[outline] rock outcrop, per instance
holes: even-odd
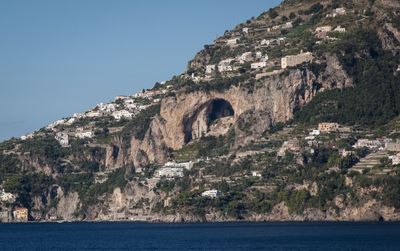
[[[155,162],[161,163],[166,160],[167,149],[179,149],[198,135],[196,130],[197,124],[204,135],[210,129],[207,115],[203,112],[211,108],[216,101],[222,101],[228,104],[234,110],[230,122],[235,125],[238,146],[258,137],[271,126],[279,122],[286,122],[292,118],[295,111],[311,101],[318,92],[335,88],[343,88],[351,86],[352,82],[340,65],[336,57],[328,56],[327,65],[324,75],[317,77],[310,69],[291,69],[279,75],[264,78],[254,83],[244,83],[234,86],[222,91],[210,90],[212,91],[179,92],[175,96],[162,99],[160,115],[153,119],[150,127],[142,141],[132,138],[130,154],[135,167],[142,167]],[[239,123],[247,123],[251,126],[247,128],[251,133],[244,132]]]

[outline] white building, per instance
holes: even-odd
[[[392,155],[388,157],[390,161],[391,160],[392,161],[392,165],[399,165],[400,163],[400,158],[399,154],[395,155]]]
[[[306,62],[310,61],[314,58],[313,57],[312,53],[308,52],[304,53],[301,53],[297,55],[292,55],[286,56],[281,59],[281,65],[282,69],[287,69],[285,68],[295,66]]]
[[[183,163],[169,162],[165,163],[164,167],[175,168],[183,168],[187,170],[191,170],[194,164],[191,160],[190,162],[181,162]]]
[[[97,111],[90,111],[86,113],[85,112],[85,116],[90,118],[94,118],[102,116],[101,115],[101,113]]]
[[[317,33],[319,33],[326,32],[324,33],[332,31],[332,26],[319,26],[321,27],[317,27],[315,31]]]
[[[258,69],[263,68],[267,66],[267,62],[263,61],[259,62],[256,62],[251,64],[251,69]]]
[[[47,129],[53,129],[57,126],[64,125],[66,122],[66,120],[62,119],[63,120],[58,120],[50,124],[45,128]]]
[[[253,55],[252,52],[246,52],[244,53],[238,57],[239,62],[242,63],[250,61],[253,59]]]
[[[122,110],[120,111],[116,111],[112,113],[112,116],[117,120],[121,120],[123,118],[132,118],[133,116],[134,115],[130,112],[126,110]]]
[[[272,31],[279,30],[281,27],[281,25],[276,25],[271,28]]]
[[[73,116],[73,118],[75,118],[79,119],[84,117],[83,113],[74,113]]]
[[[218,71],[221,72],[226,72],[233,71],[233,66],[232,68],[231,63],[236,59],[230,58],[223,60],[218,64]]]
[[[24,140],[31,139],[34,137],[34,133],[29,134],[25,135],[24,135],[19,138],[24,141]]]
[[[248,27],[244,27],[243,29],[242,27],[242,32],[246,34],[250,33],[249,32],[249,28]]]
[[[72,125],[74,122],[75,124],[76,118],[71,118],[67,120],[66,124],[68,125]]]
[[[77,132],[75,133],[75,137],[79,138],[80,139],[89,138],[93,138],[94,136],[94,132],[92,131],[83,131],[83,129],[82,128],[78,128]]]
[[[316,129],[312,130],[309,134],[311,136],[319,136],[321,134],[320,130],[314,130]]]
[[[281,37],[277,39],[278,44],[280,44],[286,40],[286,37]]]
[[[360,139],[359,139],[353,147],[356,148],[363,148],[365,147],[371,149],[377,149],[384,146],[382,142],[378,140]]]
[[[135,100],[133,98],[129,98],[127,99],[126,99],[123,101],[124,105],[135,104]]]
[[[257,171],[253,171],[251,172],[253,177],[262,177],[261,173]]]
[[[55,139],[59,142],[61,146],[66,147],[69,145],[69,138],[68,134],[62,132],[58,132],[55,137]]]
[[[226,44],[230,46],[232,46],[237,45],[237,44],[239,40],[239,38],[234,38],[226,40]]]
[[[288,22],[284,24],[280,27],[283,29],[288,29],[293,28],[293,26],[292,22]]]
[[[184,175],[183,170],[185,169],[181,168],[177,168],[165,167],[158,170],[157,169],[156,176],[159,177],[174,178],[178,177],[183,177]]]
[[[268,39],[263,39],[260,43],[261,46],[268,46],[275,45],[279,45],[286,40],[286,37],[282,37],[277,39],[272,39],[266,40]]]
[[[218,190],[209,190],[205,191],[201,194],[203,196],[201,197],[217,198],[220,194]]]
[[[338,8],[334,9],[332,13],[327,15],[327,17],[334,17],[344,15],[346,14],[346,9],[344,8]]]
[[[269,39],[271,40],[263,39],[260,43],[261,46],[269,46],[275,41],[277,40],[274,39]]]
[[[128,103],[130,104],[125,104],[125,107],[130,110],[135,110],[139,109],[139,104],[135,103]],[[154,100],[153,101],[154,103]]]
[[[353,156],[351,155],[355,156],[356,154],[357,153],[353,151],[349,151],[345,149],[339,149],[339,152],[340,156],[344,157]]]
[[[14,194],[10,193],[6,193],[3,188],[2,191],[0,193],[0,200],[3,202],[14,202],[16,198],[16,196]]]
[[[120,100],[124,100],[130,97],[127,96],[121,95],[115,97],[115,101]]]
[[[334,29],[335,32],[344,33],[346,32],[346,28],[339,26]]]
[[[346,9],[344,8],[336,8],[334,11],[335,14],[340,15],[345,15],[346,13]]]
[[[212,74],[214,71],[215,73],[216,67],[215,63],[214,65],[207,65],[206,68],[206,74]]]
[[[116,105],[114,104],[105,104],[101,103],[97,106],[99,110],[100,111],[110,113],[110,112],[114,112],[116,109]]]

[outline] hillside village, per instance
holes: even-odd
[[[362,33],[361,27],[376,27],[378,22],[385,22],[384,29],[379,31],[385,46],[382,50],[392,52],[389,62],[390,80],[398,81],[400,65],[400,6],[383,1],[314,1],[286,0],[281,5],[226,32],[211,45],[207,45],[189,62],[187,71],[165,82],[155,84],[153,88],[128,96],[117,96],[113,102],[97,105],[92,109],[55,122],[33,133],[1,143],[0,166],[1,173],[0,218],[2,222],[23,221],[104,220],[161,221],[288,220],[400,220],[400,214],[400,120],[396,113],[377,126],[352,120],[356,113],[337,115],[333,112],[346,106],[323,96],[324,92],[330,92],[329,98],[357,87],[356,63],[347,61],[346,55],[361,57],[366,49],[350,50],[347,46]],[[379,12],[382,4],[389,9],[385,18]]]

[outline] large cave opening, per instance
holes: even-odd
[[[215,121],[221,118],[225,117],[234,116],[234,111],[231,105],[228,101],[221,99],[215,99],[217,100],[213,100],[209,106],[208,122],[207,124],[209,125]]]
[[[195,110],[191,115],[186,117],[183,122],[185,137],[185,143],[188,143],[194,139],[200,138],[209,132],[210,126],[222,119],[228,117],[233,117],[235,114],[234,110],[230,102],[226,100],[222,99],[214,99],[205,103]]]

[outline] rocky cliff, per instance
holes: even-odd
[[[131,141],[132,148],[130,152],[136,166],[141,166],[156,162],[165,162],[168,148],[179,149],[200,135],[206,134],[210,129],[210,113],[214,102],[223,102],[232,108],[233,125],[237,134],[236,145],[242,145],[249,141],[259,138],[270,126],[279,123],[284,123],[293,118],[294,111],[299,109],[311,100],[317,93],[334,88],[344,88],[352,86],[352,81],[341,67],[335,57],[329,55],[324,75],[317,77],[310,69],[294,69],[282,74],[262,79],[252,83],[244,82],[221,91],[211,90],[212,91],[179,92],[172,97],[168,97],[162,100],[160,115],[153,120],[144,140],[140,142],[135,139]],[[238,121],[252,121],[251,128],[245,128],[251,133],[246,133],[241,130]],[[207,116],[199,116],[205,111]],[[202,125],[199,130],[196,125]]]
[[[25,205],[33,220],[126,220],[175,222],[190,221],[221,221],[244,220],[258,221],[349,220],[400,220],[398,197],[400,176],[397,167],[385,158],[364,173],[354,173],[350,167],[377,149],[353,149],[357,139],[375,137],[387,144],[398,138],[396,117],[400,114],[397,86],[400,68],[399,51],[400,5],[395,1],[339,1],[312,1],[288,0],[227,32],[199,53],[189,62],[187,71],[163,84],[157,83],[153,88],[132,96],[120,97],[110,104],[102,104],[89,111],[54,123],[20,139],[13,139],[0,144],[0,179],[5,190],[16,197],[13,201],[2,202],[0,210]],[[308,132],[316,129],[318,122],[342,122],[341,130],[312,135]]]

